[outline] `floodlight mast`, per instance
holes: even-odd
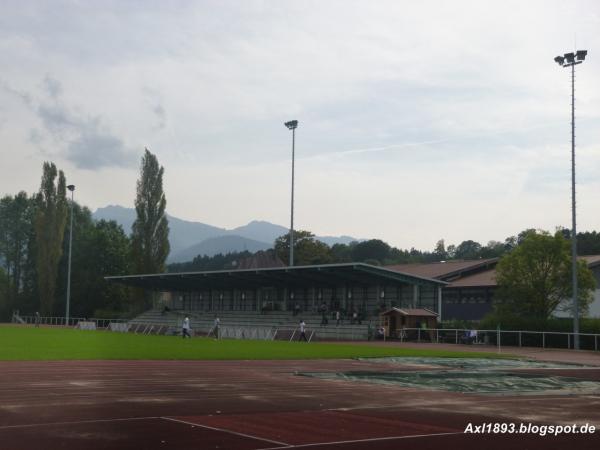
[[[575,86],[575,65],[580,64],[584,61],[587,54],[587,50],[578,50],[577,52],[566,53],[562,56],[556,56],[553,60],[563,67],[571,67],[571,160],[572,181],[571,183],[572,209],[571,251],[572,255],[572,289],[574,349],[580,349],[579,328],[579,311],[578,292],[577,269],[577,239],[576,216],[576,200],[575,177]]]
[[[298,120],[293,120],[291,121],[285,122],[285,126],[292,131],[292,174],[291,197],[291,220],[289,246],[290,244],[289,259],[289,266],[294,266],[294,182],[295,148],[295,130],[298,126]]]

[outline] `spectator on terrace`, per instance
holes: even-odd
[[[190,328],[190,321],[188,317],[185,317],[185,318],[182,325],[182,338],[184,338],[185,340],[186,336],[191,339]]]
[[[220,321],[219,317],[215,316],[213,328],[215,339],[219,339],[219,335]]]
[[[301,320],[299,325],[300,329],[300,336],[299,341],[305,340],[303,341],[308,342],[305,332],[306,325],[304,321],[305,320]]]

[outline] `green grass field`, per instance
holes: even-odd
[[[0,360],[174,360],[269,360],[292,359],[324,359],[370,357],[401,356],[461,357],[469,358],[480,357],[498,358],[498,354],[478,352],[455,352],[439,350],[419,350],[356,344],[352,345],[340,344],[275,341],[217,340],[202,338],[185,339],[173,336],[149,336],[101,331],[85,331],[69,329],[15,326],[0,326]]]

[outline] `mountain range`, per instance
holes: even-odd
[[[229,230],[199,222],[187,221],[167,214],[170,229],[169,238],[171,250],[167,263],[190,261],[198,255],[212,256],[219,253],[223,254],[246,250],[252,252],[272,248],[276,238],[289,232],[288,228],[268,222],[255,220],[245,225]],[[113,220],[120,224],[127,234],[131,234],[131,228],[136,216],[135,209],[127,208],[117,205],[110,205],[99,209],[93,213],[93,217],[98,220]],[[316,236],[317,239],[331,246],[337,243],[345,244],[361,240],[348,236],[333,237],[329,236]]]

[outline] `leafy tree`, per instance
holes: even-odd
[[[488,241],[488,244],[482,248],[479,254],[481,258],[494,258],[502,256],[507,250],[504,243],[497,241]]]
[[[308,231],[300,230],[294,231],[294,261],[295,265],[302,265],[325,264],[333,262],[333,259],[330,254],[330,248],[324,243],[315,239],[314,234]],[[279,237],[275,241],[274,246],[276,254],[279,258],[287,264],[289,264],[289,250],[290,244],[289,233]]]
[[[456,255],[457,248],[456,245],[452,244],[447,247],[447,252],[449,259],[455,259]]]
[[[58,265],[62,254],[62,247],[67,215],[66,184],[64,173],[57,170],[56,166],[52,163],[45,162],[43,166],[43,172],[40,190],[36,198],[35,232],[37,253],[36,258],[36,265],[41,315],[52,315],[55,299],[55,292],[58,269]]]
[[[331,247],[330,252],[332,262],[339,263],[343,263],[352,262],[352,243],[349,245],[337,243]]]
[[[572,294],[571,278],[572,278],[570,249],[569,243],[559,231],[554,236],[546,232],[529,231],[521,237],[520,245],[500,260],[496,268],[496,280],[499,287],[496,297],[502,302],[496,305],[499,313],[541,318],[548,318],[558,307],[569,307]],[[590,302],[595,283],[593,276],[584,261],[578,261],[578,296],[581,311],[585,311]]]
[[[27,258],[27,250],[29,241],[33,236],[32,214],[33,206],[33,200],[29,198],[24,191],[14,196],[6,196],[0,200],[0,263],[5,267],[6,283],[10,283],[10,288],[5,291],[7,305],[16,306],[23,287],[23,273]]]
[[[137,273],[156,273],[165,271],[165,262],[170,250],[168,237],[169,233],[168,221],[165,214],[166,200],[163,189],[163,178],[164,168],[158,164],[157,157],[146,149],[141,162],[140,178],[137,182],[137,193],[135,202],[136,218],[132,226],[132,252],[134,267]]]
[[[127,288],[117,284],[105,282],[104,277],[110,275],[124,275],[130,272],[130,241],[120,225],[113,221],[101,220],[95,223],[88,208],[75,204],[74,207],[71,288],[70,304],[72,315],[76,317],[85,317],[98,316],[97,311],[101,310],[102,317],[113,316],[126,312],[129,306],[126,300]],[[68,230],[65,230],[64,250],[58,278],[61,306],[65,303],[68,262]]]
[[[593,255],[600,254],[600,233],[594,231],[590,232],[577,233],[577,249],[579,255]]]
[[[433,253],[438,260],[445,260],[448,258],[448,254],[446,250],[445,245],[444,239],[440,239],[436,244]]]
[[[10,287],[9,278],[6,274],[3,268],[0,267],[0,318],[7,318],[9,314],[9,310],[10,308],[9,303],[8,294]]]
[[[464,241],[456,247],[456,251],[454,257],[457,259],[463,259],[467,260],[480,258],[482,247],[480,243],[470,240],[466,240],[468,241]]]
[[[378,260],[380,263],[389,259],[391,248],[388,244],[381,240],[377,239],[371,239],[371,240],[360,242],[355,246],[352,252],[352,260],[359,262],[363,262],[367,260]]]

